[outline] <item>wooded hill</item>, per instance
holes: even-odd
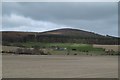
[[[106,36],[98,34],[91,32],[81,30],[68,28],[63,28],[65,29],[60,29],[54,30],[43,32],[26,32],[10,31],[2,31],[2,37],[3,45],[5,45],[9,43],[20,42],[37,42],[52,43],[76,43],[91,44],[103,44],[112,45],[116,45],[120,44],[118,42],[120,39],[120,38],[115,37],[111,36],[106,35],[108,36]]]

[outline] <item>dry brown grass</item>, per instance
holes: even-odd
[[[2,46],[2,51],[8,51],[6,52],[11,51],[16,51],[19,47],[7,46]]]

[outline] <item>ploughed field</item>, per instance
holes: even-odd
[[[116,56],[92,56],[68,55],[3,55],[2,58],[3,62],[2,66],[3,72],[2,70],[3,76],[2,74],[3,78],[117,78],[118,76],[118,57]]]

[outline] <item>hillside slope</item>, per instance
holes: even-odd
[[[50,30],[52,31],[41,32],[37,33],[39,32],[19,32],[7,31],[3,31],[2,33],[2,37],[3,43],[20,42],[35,42],[33,41],[38,42],[45,42],[52,43],[50,42],[55,43],[77,43],[92,44],[118,44],[118,38],[109,36],[105,36],[91,32],[81,30],[68,28],[62,28],[64,29]]]
[[[43,32],[40,34],[47,35],[59,35],[70,36],[74,37],[72,36],[85,37],[104,37],[104,36],[97,34],[96,34],[92,32],[85,31],[76,29],[68,28],[62,28],[64,29],[60,29],[49,31]]]

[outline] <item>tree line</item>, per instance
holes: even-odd
[[[120,38],[113,37],[107,36],[92,36],[88,37],[84,36],[73,36],[59,35],[26,35],[28,36],[18,37],[9,37],[3,36],[2,39],[3,45],[7,44],[7,43],[22,42],[29,42],[27,41],[32,42],[38,42],[53,43],[76,43],[91,44],[104,44],[109,45],[107,44],[112,45],[118,45],[120,40]]]

